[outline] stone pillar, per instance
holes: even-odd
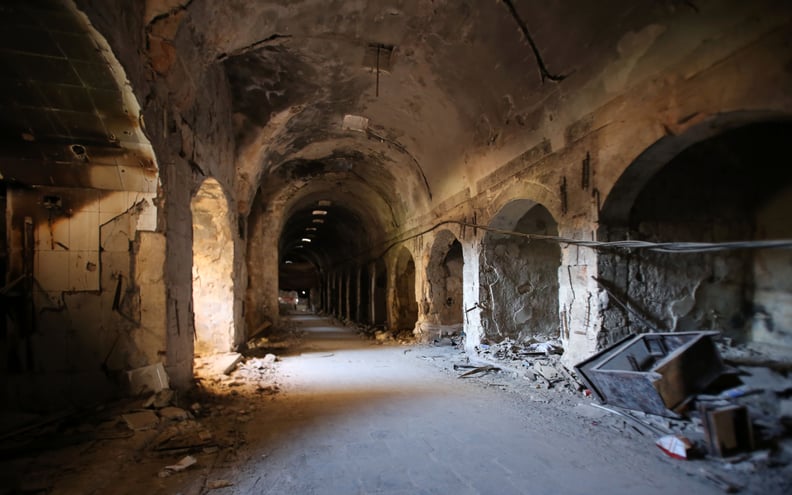
[[[597,253],[592,249],[575,246],[562,247],[562,261],[559,270],[559,316],[562,342],[565,350],[562,361],[566,366],[571,367],[596,352],[598,333],[601,326],[601,317],[599,309],[598,287],[593,279],[597,274]],[[561,232],[561,236],[574,237],[572,232]]]
[[[336,282],[338,289],[338,306],[335,313],[338,318],[342,318],[344,310],[344,281],[343,277],[340,273],[336,273]]]
[[[356,302],[355,307],[355,316],[354,320],[359,323],[361,322],[362,291],[362,269],[359,265],[355,270],[356,286],[356,291],[355,298]]]
[[[465,348],[468,353],[475,352],[474,348],[481,343],[481,339],[483,335],[483,328],[481,322],[481,309],[479,305],[480,277],[480,255],[483,233],[481,232],[468,242],[462,242],[464,264],[463,273],[464,284],[463,289],[463,309],[464,315],[463,326],[465,334]]]
[[[369,323],[373,326],[376,322],[376,262],[369,263],[368,269],[369,273],[368,273],[370,281],[369,288],[370,295],[369,302],[370,306],[369,319]]]

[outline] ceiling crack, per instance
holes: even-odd
[[[147,35],[151,35],[153,31],[154,25],[161,21],[178,13],[187,10],[194,0],[188,0],[183,4],[175,7],[171,9],[167,12],[154,16],[146,25],[145,30]],[[146,39],[147,49],[149,48],[148,44],[150,40]]]
[[[287,39],[292,37],[292,35],[281,35],[276,33],[244,47],[234,50],[229,53],[222,53],[216,57],[216,61],[221,62],[231,57],[245,54],[271,42],[282,39]]]
[[[533,39],[524,20],[520,16],[515,7],[512,0],[501,0],[506,6],[519,28],[521,32],[528,42],[532,50],[538,66],[541,80],[544,84],[545,79],[555,82],[559,82],[565,79],[568,75],[557,74],[553,74],[549,72]]]

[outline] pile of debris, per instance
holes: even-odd
[[[657,445],[665,454],[678,459],[705,458],[718,461],[724,472],[749,473],[769,467],[782,467],[787,477],[791,474],[789,465],[792,460],[792,382],[788,374],[792,368],[782,360],[768,358],[755,350],[735,345],[727,339],[718,339],[718,332],[672,332],[630,336],[576,366],[576,370],[592,393],[604,405],[590,404],[629,422],[633,430],[655,436]],[[723,475],[705,469],[703,475],[729,493],[741,490],[741,484]]]
[[[400,345],[410,345],[415,343],[415,338],[411,330],[390,330],[384,329],[382,325],[370,325],[358,323],[350,320],[341,320],[342,324],[355,330],[362,338],[374,340],[377,344],[396,343]]]
[[[261,357],[246,357],[238,353],[227,353],[195,358],[195,367],[196,379],[202,388],[218,393],[224,393],[232,389],[240,389],[245,392],[254,391],[261,394],[272,395],[279,392],[280,388],[276,381],[276,365],[278,357],[270,352]],[[235,394],[236,390],[230,391]]]
[[[520,343],[508,338],[497,344],[480,344],[477,348],[479,360],[492,359],[496,361],[497,366],[503,367],[526,379],[532,383],[532,388],[541,389],[553,389],[562,390],[572,393],[579,393],[584,387],[561,362],[560,358],[563,353],[563,347],[559,341]]]

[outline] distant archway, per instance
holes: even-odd
[[[234,287],[233,280],[234,248],[228,204],[221,186],[215,179],[210,178],[205,180],[191,202],[193,225],[193,300],[196,336],[195,349],[198,354],[230,351],[234,345]]]
[[[426,271],[429,293],[429,312],[428,317],[431,323],[443,326],[458,326],[461,331],[463,320],[463,269],[464,263],[461,243],[457,239],[449,230],[443,230],[435,238]]]
[[[561,259],[560,246],[555,242],[528,239],[524,237],[488,232],[483,239],[480,261],[480,303],[483,308],[481,318],[485,340],[499,342],[508,338],[521,342],[542,341],[559,338],[558,296],[558,271]],[[554,236],[559,235],[556,220],[545,207],[528,199],[517,199],[506,204],[490,223],[490,227],[512,232]]]

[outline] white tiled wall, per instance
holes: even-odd
[[[108,192],[85,191],[86,198],[99,197],[95,200],[91,199],[68,217],[61,216],[53,221],[51,229],[44,210],[39,210],[35,230],[35,244],[34,274],[41,288],[46,291],[100,291],[100,230],[102,225],[124,213],[136,203],[145,199],[148,205],[140,216],[137,225],[131,225],[125,229],[127,235],[134,237],[136,230],[156,230],[156,209],[153,205],[153,194],[122,191]],[[73,190],[64,193],[68,195],[79,196],[81,191]],[[70,202],[64,199],[64,206]]]

